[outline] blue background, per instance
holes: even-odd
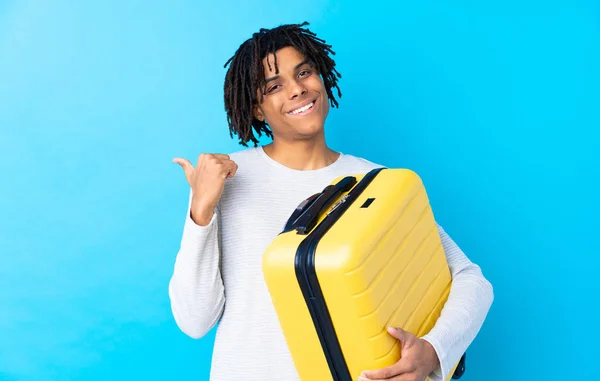
[[[598,304],[598,215],[600,70],[600,5],[596,1],[400,1],[308,1],[128,2],[0,1],[0,380],[207,380],[214,332],[196,342],[178,331],[170,314],[167,287],[181,236],[188,189],[182,170],[170,160],[179,155],[194,160],[202,152],[230,152],[243,148],[229,138],[222,102],[223,65],[241,43],[259,28],[309,20],[312,29],[334,46],[339,69],[343,75],[341,109],[331,111],[326,136],[332,148],[390,166],[413,167],[426,183],[437,218],[494,285],[496,299],[484,327],[470,349],[466,380],[555,380],[595,376],[599,330],[591,305]]]

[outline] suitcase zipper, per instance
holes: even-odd
[[[352,381],[351,377],[338,340],[316,275],[315,262],[315,256],[317,245],[326,233],[367,187],[379,172],[386,168],[377,168],[367,173],[357,185],[337,203],[331,209],[321,223],[316,226],[301,243],[298,247],[295,259],[295,268],[297,279],[318,336],[331,373],[333,381]]]

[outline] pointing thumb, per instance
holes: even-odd
[[[180,165],[184,171],[187,179],[189,177],[189,173],[193,168],[193,166],[189,160],[181,158],[175,158],[171,161]]]

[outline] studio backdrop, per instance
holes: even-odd
[[[189,189],[180,167],[170,161],[179,155],[195,161],[201,152],[230,153],[244,148],[229,136],[223,104],[224,65],[242,42],[260,28],[309,21],[311,29],[333,46],[338,71],[342,72],[340,109],[332,109],[326,126],[327,142],[334,149],[392,167],[412,168],[423,177],[437,220],[494,285],[495,300],[484,326],[468,351],[467,372],[462,380],[561,380],[595,376],[599,318],[593,314],[597,302],[599,205],[600,5],[595,1],[357,1],[311,0],[302,2],[190,1],[165,2],[125,1],[3,1],[0,5],[0,377],[5,381],[121,380],[208,380],[214,330],[198,341],[185,336],[175,325],[169,306],[168,285],[181,238]]]

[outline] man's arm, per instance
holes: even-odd
[[[221,255],[219,237],[219,211],[217,207],[208,225],[198,225],[192,220],[190,206],[188,208],[180,248],[177,254],[173,273],[169,285],[169,294],[173,316],[178,326],[184,333],[193,338],[201,338],[217,323],[223,311],[225,303],[224,287],[220,271],[220,261]]]
[[[440,235],[452,278],[452,284],[448,299],[443,308],[440,316],[433,328],[422,338],[431,344],[439,358],[439,364],[429,377],[434,381],[441,381],[447,378],[451,370],[465,352],[480,330],[491,306],[494,298],[493,288],[491,284],[483,275],[479,266],[470,261],[465,254],[444,230],[441,226],[437,225]]]

